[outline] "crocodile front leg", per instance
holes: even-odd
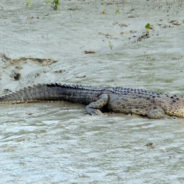
[[[86,109],[87,113],[89,113],[91,115],[98,115],[102,113],[100,110],[101,109],[106,105],[108,104],[109,96],[107,94],[103,94],[101,95],[100,95],[98,100],[89,104],[90,105],[87,105],[85,109]]]

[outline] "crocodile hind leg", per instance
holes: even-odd
[[[108,104],[108,100],[109,98],[107,94],[103,94],[101,95],[100,95],[98,100],[89,104],[90,105],[87,105],[85,109],[86,109],[87,113],[89,113],[91,115],[97,115],[101,114],[101,113],[100,109],[104,107],[104,106]]]
[[[147,113],[147,117],[153,119],[160,119],[164,117],[165,116],[165,112],[164,111],[161,107],[157,106],[155,107],[154,107]]]

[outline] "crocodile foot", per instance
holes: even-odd
[[[154,107],[148,112],[147,117],[153,119],[160,119],[164,117],[165,116],[165,112],[164,111],[161,107],[157,106],[155,107]]]

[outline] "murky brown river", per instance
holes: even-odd
[[[58,61],[45,63],[29,59],[12,60],[0,59],[0,84],[1,95],[6,94],[9,90],[14,91],[23,87],[39,83],[48,83],[53,82],[132,87],[149,89],[171,94],[184,95],[183,79],[184,75],[184,3],[180,0],[163,0],[159,1],[151,0],[119,0],[99,1],[82,0],[62,1],[58,11],[54,11],[44,0],[31,0],[30,6],[26,8],[26,1],[10,0],[0,0],[0,52],[13,59],[22,58],[49,58]],[[0,183],[16,183],[25,184],[40,183],[56,184],[64,183],[68,184],[89,183],[94,184],[99,183],[148,184],[184,184],[184,120],[177,118],[166,118],[162,120],[152,120],[136,116],[112,113],[99,116],[90,116],[85,113],[84,106],[62,102],[60,103],[46,103],[7,105],[0,105]],[[149,22],[153,28],[149,30],[149,39],[145,34],[145,26]],[[18,72],[19,78],[15,77]]]

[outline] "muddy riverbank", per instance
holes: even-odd
[[[43,0],[39,1],[31,0],[30,6],[26,8],[26,2],[12,0],[8,1],[2,0],[0,4],[0,86],[0,91],[2,95],[29,85],[54,82],[63,83],[76,83],[80,84],[118,86],[149,89],[171,94],[184,95],[183,79],[184,57],[183,51],[184,5],[182,1],[169,0],[165,1],[145,0],[93,1],[89,0],[83,1],[62,1],[59,8],[56,12]],[[145,183],[179,183],[184,183],[183,170],[183,159],[184,121],[180,119],[151,120],[139,117],[120,114],[105,114],[101,116],[90,116],[85,113],[84,106],[62,102],[56,103],[7,105],[0,106],[0,165],[1,183],[69,183],[127,183],[132,184]],[[148,22],[151,26],[147,37],[145,26]]]

